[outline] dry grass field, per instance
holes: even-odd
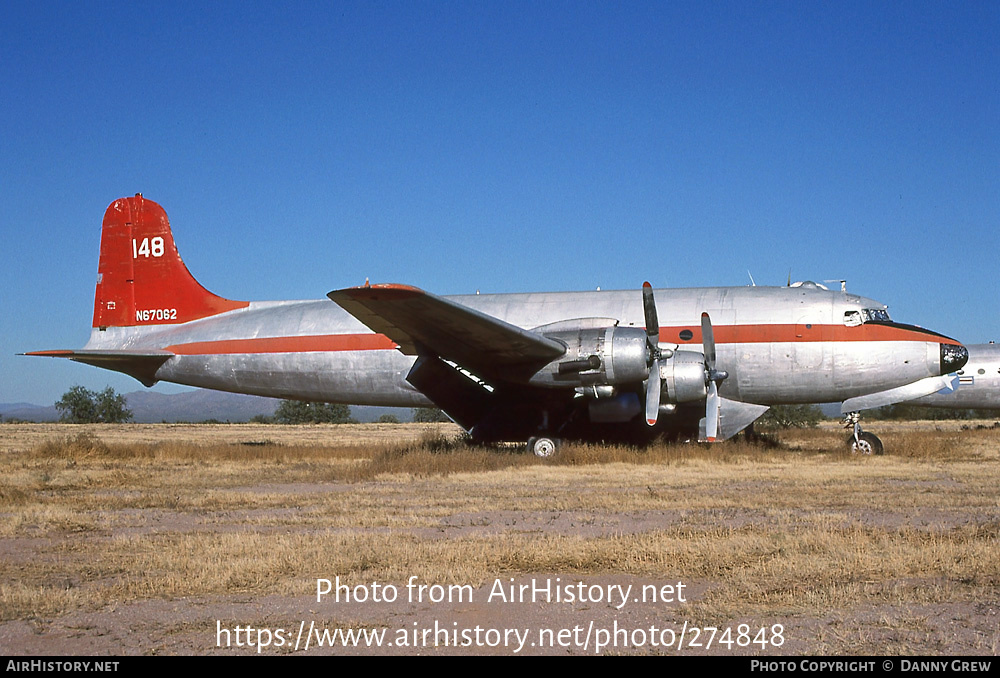
[[[645,449],[567,444],[555,460],[542,462],[513,448],[469,448],[452,425],[358,425],[293,427],[250,425],[0,425],[0,653],[11,655],[78,654],[535,654],[994,655],[1000,648],[1000,430],[992,422],[868,423],[887,445],[884,457],[855,458],[842,449],[846,433],[836,426],[781,432],[775,444],[663,445]],[[343,586],[317,599],[324,580]]]

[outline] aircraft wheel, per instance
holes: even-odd
[[[546,436],[541,436],[537,437],[533,437],[528,440],[528,450],[533,453],[536,457],[543,458],[551,458],[555,455],[557,448],[557,440]]]
[[[865,456],[876,455],[882,455],[884,451],[882,442],[875,434],[868,432],[862,432],[856,441],[854,436],[849,436],[848,441],[852,453]]]

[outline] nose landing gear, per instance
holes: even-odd
[[[844,422],[845,428],[853,429],[853,433],[847,438],[847,443],[851,450],[852,454],[856,454],[865,456],[876,455],[882,455],[884,452],[882,441],[873,433],[863,431],[860,424],[861,414],[856,411],[846,414]]]

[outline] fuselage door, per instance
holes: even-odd
[[[798,319],[794,327],[793,343],[794,347],[794,358],[796,369],[803,369],[814,370],[823,366],[826,355],[825,346],[823,339],[823,323],[816,318],[815,313]]]

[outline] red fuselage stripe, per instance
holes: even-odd
[[[854,327],[831,325],[723,325],[714,327],[716,344],[800,342],[835,342],[908,341],[926,343],[943,343],[959,345],[957,341],[931,333],[924,333],[918,330],[887,325],[865,325]],[[168,346],[164,349],[179,355],[253,354],[351,351],[394,350],[398,345],[382,334],[341,334],[222,340],[185,343]],[[660,342],[686,345],[701,345],[701,330],[700,326],[660,328]]]
[[[348,351],[392,350],[398,346],[382,334],[343,334],[244,339],[224,340],[185,343],[165,347],[165,349],[179,355],[246,354]]]
[[[915,341],[960,345],[958,341],[928,331],[924,332],[917,328],[887,324],[867,324],[851,327],[840,325],[801,324],[758,324],[754,325],[721,325],[713,327],[716,344],[751,343],[811,342]],[[659,341],[665,343],[702,344],[701,326],[680,327],[660,328]]]

